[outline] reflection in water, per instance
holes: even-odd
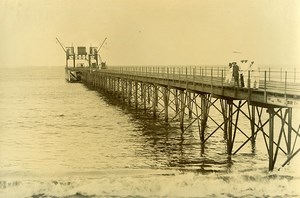
[[[151,112],[146,112],[143,110],[134,108],[121,103],[116,97],[108,93],[104,93],[100,91],[101,98],[110,105],[118,106],[120,108],[128,115],[130,115],[130,121],[138,125],[138,128],[135,135],[143,138],[142,149],[137,151],[136,155],[146,156],[156,161],[156,168],[175,168],[181,170],[186,170],[204,173],[209,172],[217,172],[221,171],[226,172],[231,169],[232,162],[231,157],[226,155],[226,147],[220,148],[219,144],[225,146],[226,141],[212,141],[211,143],[201,144],[200,141],[197,127],[191,127],[183,133],[179,128],[176,120],[166,123],[161,119],[154,119]],[[217,151],[213,151],[213,157],[210,153],[206,154],[205,150],[215,150],[211,148],[221,149]]]

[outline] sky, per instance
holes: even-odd
[[[295,0],[159,0],[24,0],[0,0],[0,67],[39,66],[60,66],[65,64],[65,54],[54,38],[58,37],[65,46],[99,46],[106,36],[106,41],[100,52],[102,59],[110,65],[225,65],[229,62],[238,59],[251,59],[262,65],[300,65],[300,1]]]

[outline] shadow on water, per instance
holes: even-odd
[[[85,86],[86,88],[97,92],[100,98],[104,100],[108,105],[117,107],[130,117],[130,121],[134,123],[138,126],[136,130],[136,136],[143,140],[141,148],[136,151],[136,155],[145,156],[155,161],[156,167],[150,167],[153,168],[166,168],[177,169],[183,171],[189,171],[198,172],[203,174],[213,172],[229,172],[233,162],[230,157],[227,156],[226,152],[226,148],[224,148],[224,142],[207,143],[204,145],[201,144],[197,130],[192,128],[186,132],[182,133],[176,122],[166,123],[160,118],[153,118],[151,112],[141,109],[137,109],[132,105],[125,104],[114,94],[100,90],[95,90],[93,87]]]

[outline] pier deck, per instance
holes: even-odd
[[[228,71],[223,68],[205,68],[205,70],[200,68],[193,68],[185,67],[187,68],[145,67],[111,67],[111,69],[99,70],[90,70],[94,73],[100,73],[117,78],[124,78],[137,81],[182,89],[190,90],[195,92],[208,93],[220,97],[230,98],[240,100],[246,100],[258,103],[264,106],[272,105],[276,105],[284,107],[300,107],[300,82],[297,82],[298,79],[292,78],[280,78],[275,71],[270,71],[268,70],[260,72],[259,81],[259,88],[248,88],[247,84],[252,82],[245,82],[246,86],[244,87],[238,87],[233,85],[233,82],[229,83],[225,83],[225,77]],[[85,72],[90,72],[89,68],[68,68],[71,70]],[[249,79],[251,80],[251,74]]]

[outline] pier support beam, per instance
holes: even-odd
[[[251,126],[251,138],[252,146],[255,142],[256,136],[255,134],[256,128],[255,121],[256,123],[255,114],[256,114],[255,111],[255,106],[251,106],[251,118],[250,122]]]
[[[158,90],[157,85],[153,85],[153,105],[152,103],[153,111],[153,117],[155,117],[156,119],[157,114],[157,110],[156,110],[158,103],[157,105],[158,101]]]
[[[187,101],[188,105],[187,103],[188,108],[188,112],[190,113],[188,113],[190,120],[192,117],[193,112],[192,109],[192,103],[191,92],[189,92],[191,91],[187,92],[188,101],[187,99]]]
[[[122,89],[122,100],[124,104],[125,102],[125,81],[123,78],[121,83]]]
[[[288,115],[288,128],[287,133],[288,131],[287,138],[287,153],[288,157],[290,157],[292,153],[292,147],[291,149],[292,145],[292,108],[289,108],[287,109],[288,113],[287,111]]]
[[[232,124],[233,108],[233,100],[227,100],[228,109],[227,122],[227,139],[226,137],[227,143],[227,152],[230,156],[232,152]]]
[[[141,83],[141,98],[143,102],[143,108],[146,112],[146,106],[147,108],[146,103],[146,84],[145,83]]]
[[[274,109],[272,108],[268,108],[269,118],[269,169],[271,172],[274,168],[274,159],[273,155],[274,157],[273,151],[274,149],[273,148],[274,144],[273,146],[274,138]]]
[[[169,92],[168,87],[164,87],[163,90],[163,94],[164,106],[165,118],[165,122],[168,122],[168,115],[169,99]]]
[[[147,98],[148,104],[150,104],[151,98],[151,87],[149,84],[147,88],[147,92],[148,100]]]
[[[117,91],[119,95],[120,89],[120,78],[118,78],[117,81]]]
[[[125,82],[125,99],[128,98],[128,81],[130,80],[126,79]]]
[[[128,103],[130,107],[131,104],[132,90],[132,82],[130,79],[128,87]]]
[[[138,106],[138,81],[135,81],[135,107],[137,110]]]
[[[175,102],[175,110],[177,115],[179,111],[178,93],[178,89],[174,89],[174,93],[175,91],[174,95],[175,99],[174,98]]]
[[[208,117],[209,105],[209,95],[207,94],[201,94],[201,113],[200,120],[201,118],[200,135],[200,139],[202,143],[205,141],[205,131],[207,124]]]
[[[227,116],[228,118],[228,109],[227,100],[221,99],[220,102],[222,113],[224,125],[224,140],[228,139],[227,138],[228,124]]]
[[[184,130],[184,122],[185,106],[185,102],[184,91],[182,90],[180,90],[180,109],[179,118],[180,124],[180,128],[183,133]]]

